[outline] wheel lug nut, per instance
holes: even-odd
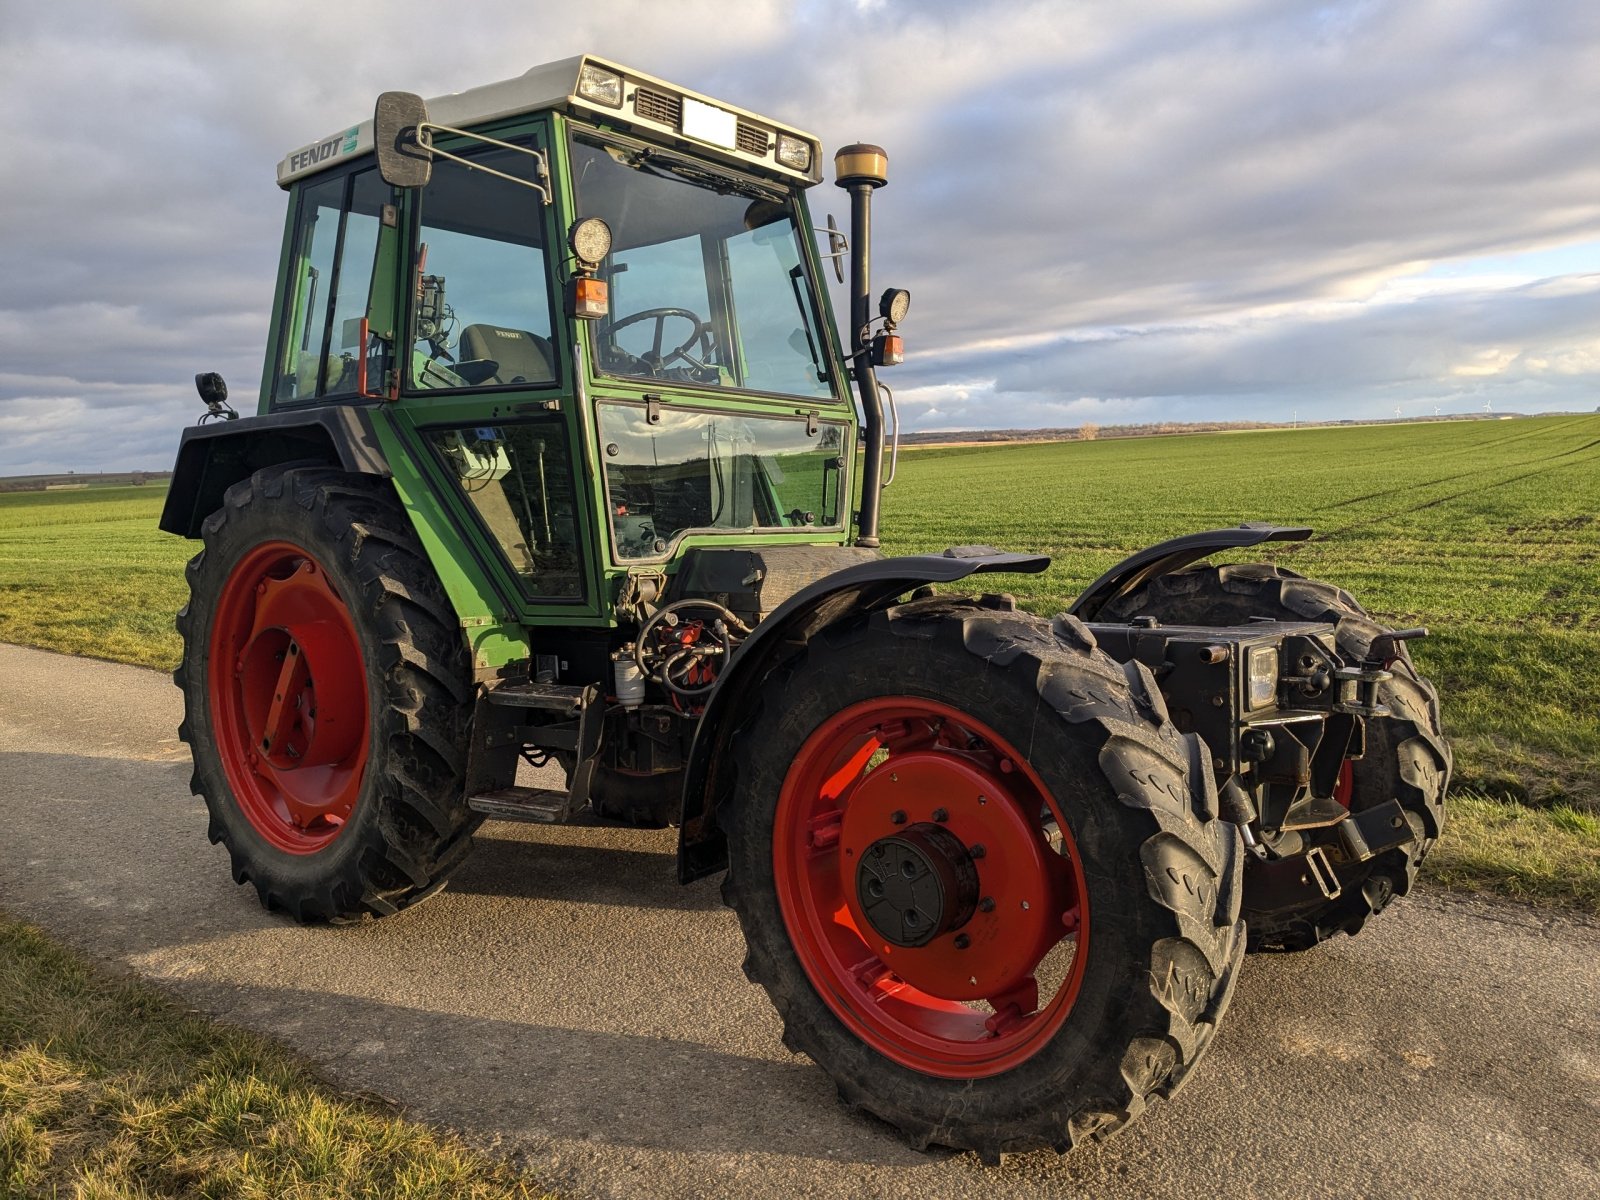
[[[949,817],[947,809],[941,807],[935,809],[931,815],[934,822],[943,823],[947,821]]]
[[[964,950],[970,946],[970,938],[964,933],[955,935],[954,944],[957,949]]]
[[[897,825],[901,825],[905,823],[907,819],[905,812],[901,810],[895,810],[890,816],[891,823]]]
[[[986,855],[986,848],[982,843],[972,845],[969,849],[969,856],[975,860],[984,858]]]
[[[982,898],[979,904],[979,910],[986,913],[994,911],[996,905],[995,900],[991,897],[986,896]]]

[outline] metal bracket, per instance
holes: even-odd
[[[1342,887],[1322,846],[1314,846],[1305,854],[1305,865],[1314,883],[1326,899],[1331,900],[1338,898],[1342,891]]]
[[[648,394],[644,397],[646,405],[646,420],[649,425],[659,424],[661,420],[661,396],[654,394]]]
[[[1338,849],[1346,860],[1354,862],[1364,861],[1415,840],[1415,834],[1403,808],[1397,800],[1390,801],[1358,813],[1353,813],[1335,828],[1340,838]]]
[[[414,137],[417,145],[436,158],[444,158],[464,166],[470,170],[481,171],[520,186],[527,187],[538,192],[547,207],[553,202],[549,184],[548,160],[543,150],[529,148],[484,135],[425,121],[414,127]],[[465,138],[531,156],[537,160],[540,182],[523,179],[474,162],[469,159],[441,149],[434,145],[432,136],[436,131]]]

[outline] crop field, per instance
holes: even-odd
[[[1447,730],[1457,747],[1456,823],[1434,872],[1466,882],[1491,877],[1500,890],[1600,904],[1600,415],[1428,423],[906,451],[884,503],[885,545],[892,554],[977,542],[1052,554],[1054,564],[1044,575],[991,577],[982,586],[1010,589],[1030,611],[1053,613],[1123,555],[1174,535],[1252,520],[1311,525],[1317,532],[1309,542],[1244,552],[1346,587],[1381,619],[1396,626],[1427,625],[1433,633],[1412,648],[1419,664],[1440,686]],[[159,667],[172,667],[179,653],[171,616],[186,597],[181,568],[194,547],[154,528],[164,491],[150,486],[0,496],[0,639]]]

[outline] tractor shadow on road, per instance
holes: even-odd
[[[449,892],[459,895],[482,895],[689,912],[717,910],[722,907],[717,882],[681,886],[676,879],[676,830],[637,830],[605,826],[531,827],[498,822],[486,824],[475,836],[472,852],[450,879]]]
[[[506,1140],[566,1152],[572,1143],[671,1153],[717,1152],[778,1154],[863,1166],[922,1166],[954,1157],[949,1151],[922,1155],[901,1144],[889,1127],[870,1117],[844,1111],[828,1078],[803,1057],[783,1061],[752,1057],[670,1037],[556,1027],[446,1013],[363,1000],[354,1004],[296,988],[228,987],[226,1005],[251,1014],[251,1023],[309,1052],[340,1085],[403,1098],[408,1111],[449,1125],[475,1138],[503,1145]]]

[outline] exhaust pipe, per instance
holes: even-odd
[[[866,444],[856,546],[877,548],[885,425],[872,357],[870,280],[871,193],[887,183],[887,155],[880,146],[856,143],[838,150],[835,156],[836,184],[850,193],[851,229],[850,335],[846,348],[853,367],[862,409]]]

